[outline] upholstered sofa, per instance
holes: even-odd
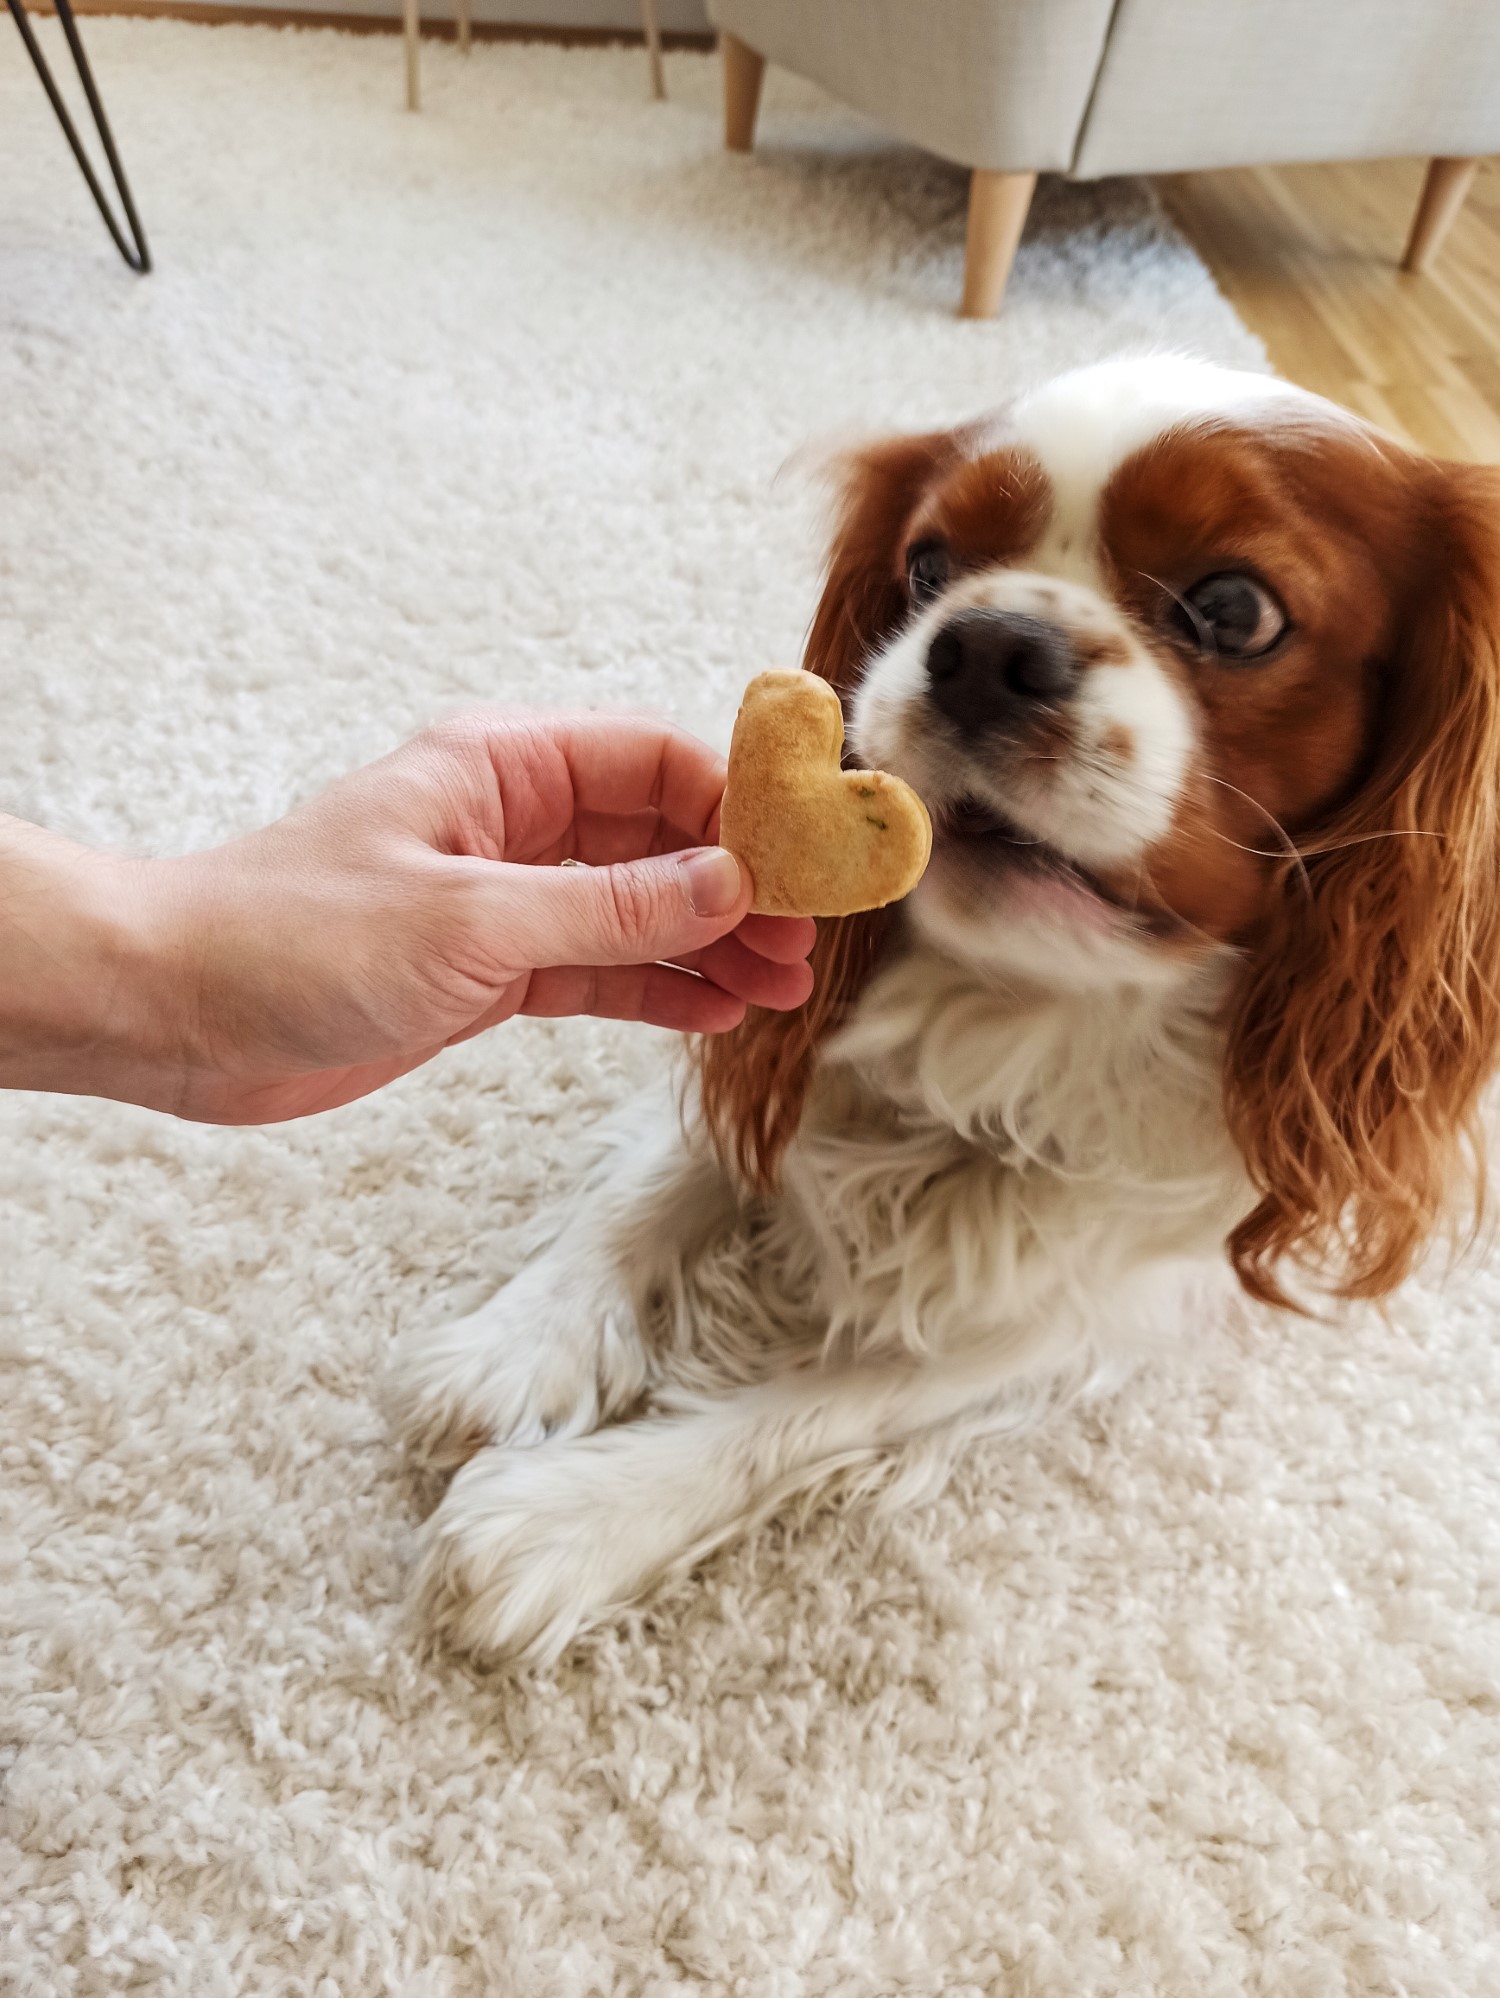
[[[1081,178],[1253,164],[1418,154],[1431,162],[1404,261],[1415,270],[1431,258],[1463,200],[1480,156],[1500,150],[1500,0],[1360,0],[1360,5],[1322,5],[1319,0],[707,0],[723,50],[726,145],[739,151],[751,148],[764,65],[769,60],[811,79],[904,139],[972,169],[962,313],[984,317],[998,308],[1039,170]]]

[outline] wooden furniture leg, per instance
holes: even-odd
[[[662,101],[666,96],[662,58],[662,49],[659,18],[656,0],[640,0],[642,28],[647,48],[652,97]]]
[[[420,107],[419,48],[420,0],[403,0],[403,12],[406,84],[406,103],[408,111],[417,111]]]
[[[745,153],[752,151],[756,120],[766,59],[727,31],[721,37],[724,89],[725,146],[728,150]]]
[[[1430,162],[1402,261],[1402,268],[1409,273],[1421,273],[1427,269],[1436,255],[1465,200],[1480,163],[1477,157],[1434,157]]]
[[[471,0],[456,0],[456,22],[458,47],[465,56],[471,53]]]
[[[1010,173],[976,169],[972,173],[968,206],[964,280],[960,317],[983,318],[992,316],[998,309],[1024,225],[1037,179],[1035,172]]]

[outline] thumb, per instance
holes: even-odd
[[[506,942],[517,962],[532,966],[642,964],[679,956],[703,948],[736,926],[748,911],[753,890],[749,876],[732,854],[719,847],[706,847],[602,867],[505,867]]]

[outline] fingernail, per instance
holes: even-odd
[[[741,896],[741,869],[736,857],[724,848],[701,848],[685,854],[679,862],[686,883],[689,899],[696,916],[709,918],[722,916],[737,904]]]

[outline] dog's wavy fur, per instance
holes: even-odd
[[[1410,458],[1404,468],[1407,497],[1397,535],[1404,546],[1401,616],[1392,647],[1381,756],[1348,805],[1310,840],[1301,883],[1289,877],[1247,959],[1231,1017],[1225,1075],[1227,1116],[1261,1198],[1229,1238],[1234,1267],[1252,1295],[1282,1302],[1277,1265],[1300,1259],[1342,1296],[1378,1299],[1402,1282],[1465,1183],[1475,1224],[1482,1218],[1486,1177],[1479,1104],[1500,1040],[1500,906],[1495,875],[1500,826],[1500,500],[1494,475]]]

